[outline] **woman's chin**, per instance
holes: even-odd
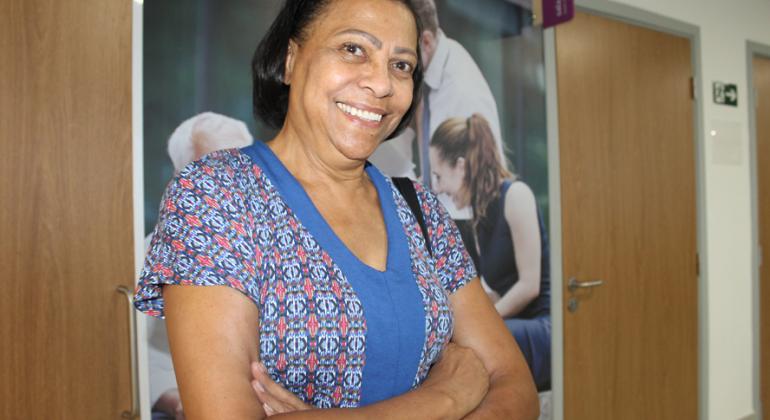
[[[450,195],[451,198],[453,203],[457,209],[462,209],[470,205],[471,204],[463,200],[460,200],[459,197],[453,196],[455,195]]]
[[[342,155],[349,159],[363,161],[368,159],[374,152],[381,142],[376,139],[370,138],[347,137],[335,142],[335,147]]]

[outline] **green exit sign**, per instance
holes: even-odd
[[[728,84],[720,82],[713,82],[713,92],[714,102],[718,104],[737,107],[738,99],[737,86],[734,84]]]

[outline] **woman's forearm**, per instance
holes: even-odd
[[[536,419],[539,411],[536,389],[527,365],[513,337],[507,329],[499,315],[489,303],[479,282],[472,282],[452,296],[455,313],[455,330],[453,340],[461,345],[467,345],[479,355],[489,373],[489,388],[480,403],[464,419]]]
[[[490,376],[482,361],[472,349],[449,342],[444,348],[439,359],[433,364],[428,375],[419,387],[403,394],[377,403],[358,408],[338,409],[315,409],[284,388],[273,381],[264,367],[258,364],[251,365],[254,378],[252,383],[257,396],[265,411],[271,417],[279,415],[287,419],[393,419],[412,418],[441,420],[446,419],[459,419],[475,409],[484,398],[489,388]]]
[[[502,318],[509,318],[518,314],[533,300],[539,295],[539,279],[529,281],[522,279],[516,283],[494,304],[495,308]]]
[[[429,420],[458,419],[463,415],[458,413],[459,409],[454,402],[451,397],[437,390],[421,387],[396,397],[363,407],[349,408],[317,409],[280,414],[270,417],[275,419],[298,420],[311,420],[328,419],[355,420],[359,419],[396,420],[407,418],[424,419]]]
[[[531,384],[524,383],[532,379],[525,381],[509,373],[490,377],[490,388],[485,398],[476,409],[462,419],[467,420],[494,419],[514,419],[518,420],[537,419],[539,415],[539,403],[532,400]]]

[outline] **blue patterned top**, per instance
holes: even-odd
[[[387,232],[388,254],[385,272],[362,263],[333,232],[302,187],[265,144],[257,143],[244,149],[215,152],[187,166],[168,186],[161,203],[160,215],[136,292],[135,306],[150,315],[163,316],[162,284],[225,285],[244,293],[259,309],[260,357],[273,379],[308,403],[320,408],[362,406],[400,395],[420,384],[452,335],[453,323],[448,296],[476,276],[476,271],[462,243],[456,227],[434,195],[415,183],[434,255],[428,255],[420,228],[411,210],[395,186],[372,165],[366,164],[366,172],[377,189]]]

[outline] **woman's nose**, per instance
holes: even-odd
[[[390,96],[393,91],[393,85],[389,69],[389,65],[386,63],[379,63],[373,61],[361,79],[360,85],[364,88],[371,91],[374,96],[380,98]]]

